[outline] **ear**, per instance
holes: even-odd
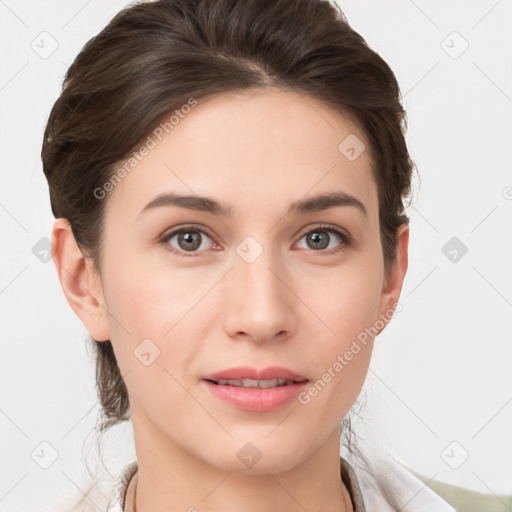
[[[408,266],[409,227],[408,223],[403,223],[398,227],[396,237],[396,243],[395,256],[389,272],[385,277],[381,296],[379,309],[380,319],[384,322],[384,326],[379,331],[379,335],[392,318],[392,313],[396,306],[399,300],[403,283]]]
[[[53,259],[63,291],[69,304],[80,319],[93,339],[97,341],[110,340],[107,318],[108,314],[104,299],[100,277],[93,267],[92,260],[84,257],[76,242],[68,220],[63,218],[57,218],[54,223],[52,231]]]

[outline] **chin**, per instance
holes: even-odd
[[[267,428],[265,433],[260,436],[248,436],[231,440],[228,446],[218,447],[215,451],[213,458],[209,456],[205,458],[210,464],[224,471],[229,471],[246,475],[253,475],[286,472],[299,463],[300,454],[296,446],[305,446],[300,442],[283,445],[282,441],[276,438],[275,442],[269,440],[268,434],[272,429]]]

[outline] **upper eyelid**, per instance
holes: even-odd
[[[211,234],[207,228],[202,227],[191,224],[181,227],[173,228],[165,232],[160,238],[163,239],[168,239],[174,236],[180,232],[189,230],[192,231],[198,231],[208,236],[217,243],[214,236]]]

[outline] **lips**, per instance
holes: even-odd
[[[294,384],[298,383],[297,381],[280,379],[262,380],[245,379],[241,380],[235,380],[221,379],[216,382],[217,385],[225,385],[237,387],[244,387],[253,388],[258,387],[264,389],[281,386]]]
[[[242,381],[246,379],[261,381],[262,380],[275,380],[273,379],[297,382],[303,382],[308,380],[308,378],[296,372],[286,368],[278,366],[270,366],[262,369],[258,369],[250,367],[237,367],[214,373],[204,376],[203,380],[209,381],[215,383],[228,380],[231,381]]]
[[[248,367],[233,368],[204,376],[200,384],[204,389],[218,399],[242,410],[261,413],[275,411],[293,403],[296,398],[308,385],[309,379],[302,375],[292,370],[276,366],[272,366],[260,370]]]

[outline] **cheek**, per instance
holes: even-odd
[[[325,388],[329,389],[318,402],[324,402],[327,409],[330,402],[339,406],[334,408],[345,414],[359,393],[369,367],[373,345],[374,324],[377,318],[382,286],[382,274],[377,261],[365,261],[364,264],[339,269],[328,279],[323,280],[323,289],[310,287],[308,293],[308,303],[321,321],[315,321],[314,348],[309,347],[309,352],[315,362],[318,394]],[[308,350],[306,345],[303,350]]]
[[[332,345],[336,345],[341,348],[360,333],[373,324],[378,314],[381,296],[383,271],[377,256],[370,253],[352,265],[342,266],[316,280],[316,285],[312,282],[308,283],[308,288],[304,291],[308,300],[325,324],[324,333],[331,334]],[[323,286],[318,286],[320,281]]]
[[[110,315],[108,319],[112,342],[118,364],[126,382],[131,397],[150,406],[158,402],[158,395],[155,390],[165,389],[168,397],[179,397],[184,389],[178,384],[184,380],[183,372],[200,347],[193,342],[194,337],[199,335],[205,327],[197,319],[199,308],[195,309],[205,291],[192,283],[187,272],[165,269],[151,268],[141,259],[116,258],[114,254],[110,252],[109,260],[105,262],[105,297]]]
[[[123,251],[111,252],[105,265],[107,280],[105,284],[106,299],[111,313],[110,323],[115,332],[126,335],[126,330],[137,337],[161,339],[179,320],[197,297],[185,273],[167,268],[158,268],[149,266],[147,257],[134,253],[133,249]],[[122,324],[125,329],[120,329],[118,324]],[[124,252],[125,256],[121,257]]]
[[[172,421],[173,412],[179,404],[181,414],[192,413],[193,403],[184,388],[185,380],[182,372],[197,349],[183,333],[181,321],[187,311],[190,293],[180,293],[154,277],[150,280],[143,271],[126,273],[120,265],[111,276],[109,291],[111,338],[117,362],[129,393],[130,403],[144,410],[149,417],[158,411],[163,423]]]
[[[347,414],[360,392],[368,372],[373,348],[373,338],[370,334],[376,308],[376,300],[371,291],[358,288],[359,295],[354,293],[345,295],[338,292],[337,301],[329,303],[324,319],[330,330],[323,327],[317,329],[315,339],[315,348],[304,346],[304,351],[308,351],[308,359],[314,364],[315,372],[313,381],[303,397],[301,403],[310,404],[326,425],[337,423]]]

